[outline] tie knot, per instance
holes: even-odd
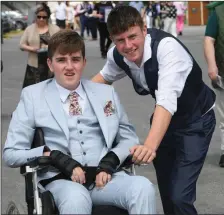
[[[69,99],[75,98],[73,99],[77,99],[79,96],[79,94],[74,91],[75,92],[70,92],[69,97],[68,95]]]

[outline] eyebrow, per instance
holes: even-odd
[[[56,60],[61,59],[65,59],[67,57],[61,56],[60,57],[56,57]],[[81,57],[79,56],[72,56],[73,60],[74,58],[77,59],[81,59]]]

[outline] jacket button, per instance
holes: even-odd
[[[80,134],[82,134],[82,131],[79,131]]]
[[[76,121],[79,123],[77,124],[80,124],[80,120]]]
[[[83,152],[83,155],[86,155],[86,152]]]
[[[83,145],[84,143],[82,140],[81,144]]]

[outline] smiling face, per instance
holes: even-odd
[[[47,61],[47,62],[50,69],[54,74],[56,80],[58,84],[65,88],[69,90],[75,90],[78,86],[84,69],[86,64],[86,59],[82,57],[82,52],[78,51],[74,53],[70,53],[62,55],[57,50],[54,55],[51,59],[49,57]]]
[[[118,52],[128,60],[135,63],[139,66],[141,64],[143,56],[144,50],[144,45],[145,37],[147,33],[147,29],[145,25],[142,30],[140,27],[141,26],[134,26],[132,27],[131,27],[126,31],[125,32],[111,37],[117,48]]]

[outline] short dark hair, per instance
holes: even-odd
[[[72,30],[67,30],[61,30],[53,35],[50,39],[49,41],[48,48],[48,56],[51,60],[52,58],[56,52],[58,52],[63,55],[68,54],[68,53],[71,54],[76,52],[81,51],[83,58],[85,58],[85,45],[82,37],[76,32]]]
[[[47,5],[46,3],[42,2],[42,3],[37,5],[36,8],[35,12],[36,16],[39,12],[46,12],[47,14],[48,20],[50,17],[51,13],[50,9]]]
[[[109,13],[107,21],[107,27],[109,32],[111,36],[123,33],[129,29],[129,28],[135,26],[139,26],[142,30],[144,25],[143,20],[139,12],[134,7],[128,6],[120,6],[116,8],[115,8]]]

